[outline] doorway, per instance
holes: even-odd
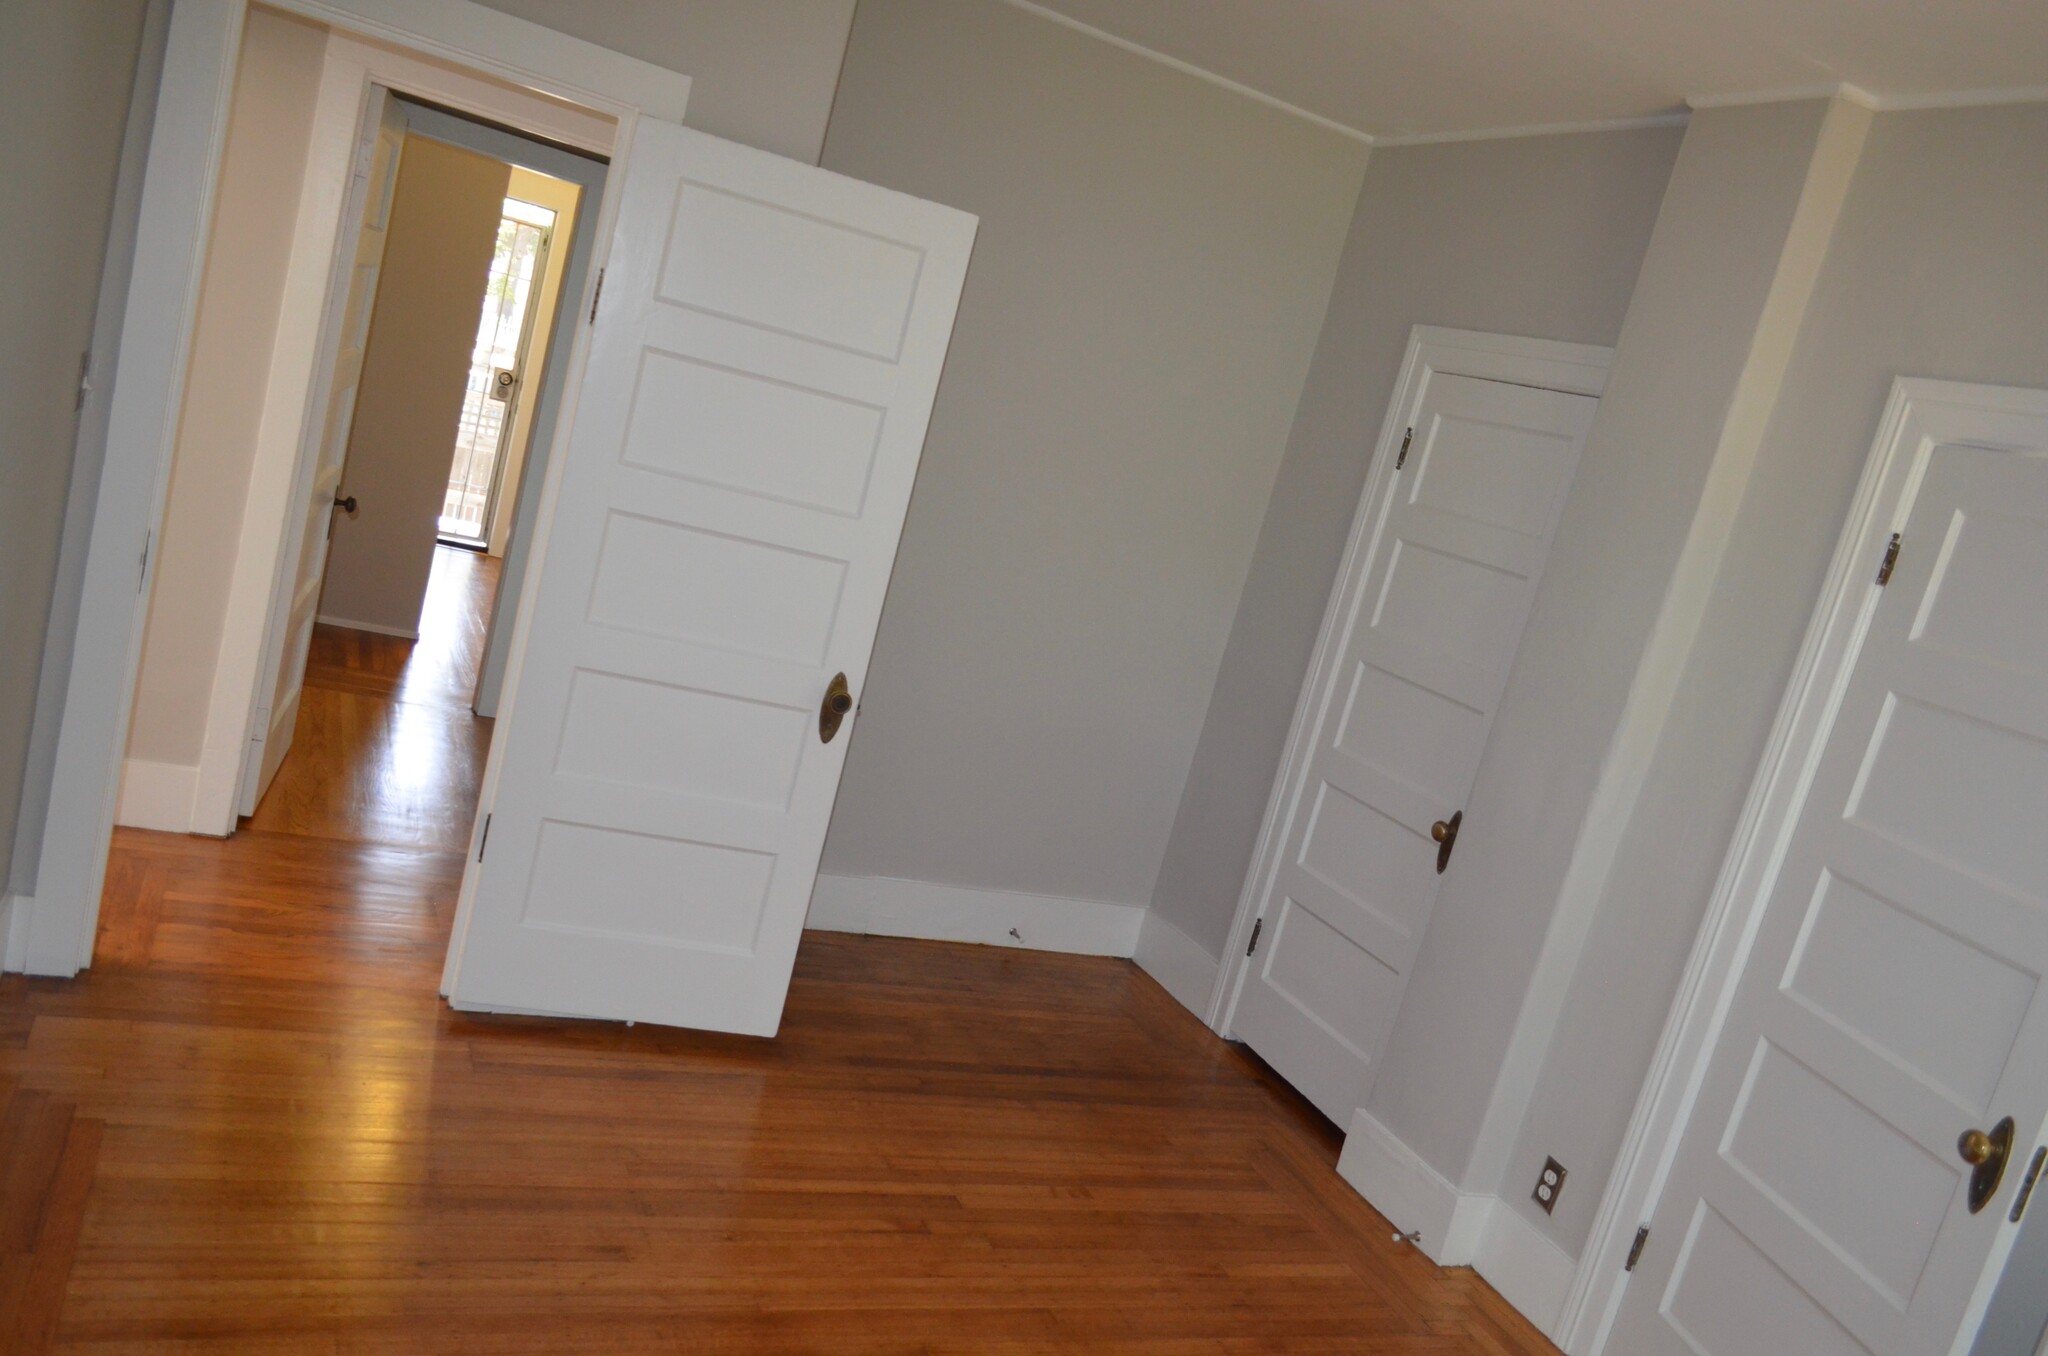
[[[550,247],[559,220],[556,210],[516,195],[505,197],[468,373],[445,494],[437,525],[440,542],[503,555],[502,541],[493,551],[499,493],[508,460],[523,460],[525,448],[519,435],[524,403],[519,399],[533,343],[536,317],[543,311],[543,291],[550,278]]]
[[[283,356],[292,315],[291,272],[327,280],[320,309],[301,308],[309,332],[298,380],[306,410],[296,482],[283,510],[271,615],[255,663],[258,697],[226,820],[143,823],[142,827],[233,835],[208,870],[308,854],[397,849],[464,855],[492,727],[470,711],[528,451],[550,439],[592,256],[608,134],[588,115],[559,113],[526,93],[492,90],[397,51],[255,7],[244,28],[209,269],[241,310],[220,307],[210,287],[201,302],[253,330],[270,295],[281,299],[273,350]],[[478,524],[477,552],[442,547],[436,533],[465,408],[464,375],[477,357],[479,318],[497,312],[487,356],[515,369],[521,399],[498,402],[486,499],[501,510]],[[219,410],[241,407],[258,423],[292,402],[279,394],[286,372],[227,361],[217,335],[203,324],[195,338],[190,386],[216,398],[188,406],[172,468],[172,510],[197,487],[217,504],[222,486],[198,469],[220,436]],[[208,594],[238,622],[233,603],[176,559],[161,565],[148,625]],[[127,884],[163,844],[125,830],[113,838],[108,879]],[[289,161],[290,137],[257,144],[248,132],[296,117],[311,121],[299,162]],[[423,888],[420,900],[444,940],[452,894]],[[509,201],[517,215],[510,270],[494,267]],[[146,657],[135,707],[163,697]],[[297,209],[275,183],[302,165],[304,181]],[[345,601],[331,566],[349,566],[349,550],[360,570]],[[381,617],[362,605],[381,591],[396,598]],[[314,261],[313,217],[331,213]],[[508,126],[531,115],[544,140]],[[140,946],[132,925],[116,949]]]

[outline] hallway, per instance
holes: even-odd
[[[1552,1349],[1470,1270],[1438,1271],[1334,1176],[1335,1132],[1254,1060],[1214,1037],[1128,961],[821,933],[806,933],[780,1037],[771,1042],[668,1029],[455,1013],[436,994],[489,727],[466,710],[491,582],[481,558],[443,552],[420,645],[322,628],[294,749],[261,811],[228,841],[123,830],[112,855],[95,966],[73,982],[0,977],[0,1349],[12,1352],[399,1353],[1064,1351],[1539,1354]]]

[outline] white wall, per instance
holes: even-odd
[[[1678,127],[1377,149],[1367,171],[1311,370],[1262,528],[1150,908],[1214,957],[1225,942],[1326,600],[1367,473],[1369,459],[1413,325],[1424,323],[1605,345],[1616,341],[1682,132]]]
[[[825,167],[979,213],[982,223],[823,863],[827,872],[1131,904],[1148,902],[1317,335],[1365,160],[1364,146],[995,0],[862,0],[822,161]]]
[[[143,0],[94,0],[90,3],[0,5],[0,172],[7,189],[9,252],[16,263],[0,296],[0,849],[0,898],[9,886],[17,820],[29,767],[39,676],[72,467],[80,357],[91,341],[119,157],[143,24]],[[100,354],[99,375],[104,382],[113,355]]]
[[[326,39],[324,28],[255,8],[246,25],[178,437],[157,561],[128,749],[121,822],[175,830],[189,827],[191,786],[196,779],[231,577],[283,292]]]
[[[575,0],[482,0],[493,8],[686,74],[692,78],[686,123],[712,134],[815,164],[830,115],[856,0]]]
[[[1553,1218],[1529,1211],[1532,1222],[1574,1253],[1582,1246],[1792,666],[1894,375],[2048,387],[2048,104],[1879,115],[1874,122],[1803,325],[1688,666],[1636,807],[1508,1170],[1508,1186],[1532,1177],[1545,1153],[1555,1154],[1575,1175]]]

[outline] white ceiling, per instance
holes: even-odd
[[[1820,89],[1846,81],[1884,104],[1941,95],[2048,85],[2048,0],[1039,0],[1028,6],[1059,14],[1347,128],[1384,138],[1642,117],[1681,110],[1688,101]]]

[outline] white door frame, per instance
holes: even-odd
[[[2029,445],[2021,430],[2048,417],[2048,392],[1899,377],[1895,382],[1823,589],[1594,1224],[1555,1331],[1559,1344],[1576,1356],[1601,1353],[1624,1293],[1625,1262],[1638,1226],[1649,1221],[1667,1177],[1769,896],[1765,886],[1775,871],[1879,598],[1876,571],[1892,533],[1902,529],[1933,449],[1947,443],[2013,448]],[[2017,1226],[2004,1225],[1959,1339],[1973,1333]]]
[[[179,0],[172,13],[162,82],[142,190],[134,269],[121,330],[121,359],[111,397],[106,455],[91,527],[74,653],[61,724],[35,894],[16,900],[3,968],[67,977],[90,963],[140,654],[155,536],[159,533],[248,0]],[[639,115],[682,120],[690,78],[464,0],[273,0],[273,7],[327,24],[338,32],[400,47],[554,96],[618,121],[615,155],[623,153]],[[618,183],[609,181],[600,219],[614,210]]]
[[[1247,946],[1260,903],[1271,889],[1302,786],[1317,722],[1317,699],[1340,656],[1343,624],[1373,556],[1372,524],[1379,520],[1379,502],[1394,490],[1393,459],[1405,429],[1412,424],[1433,374],[1457,375],[1597,397],[1603,393],[1613,356],[1613,348],[1420,325],[1413,328],[1309,663],[1225,949],[1203,1018],[1217,1032],[1228,1037],[1248,966]]]

